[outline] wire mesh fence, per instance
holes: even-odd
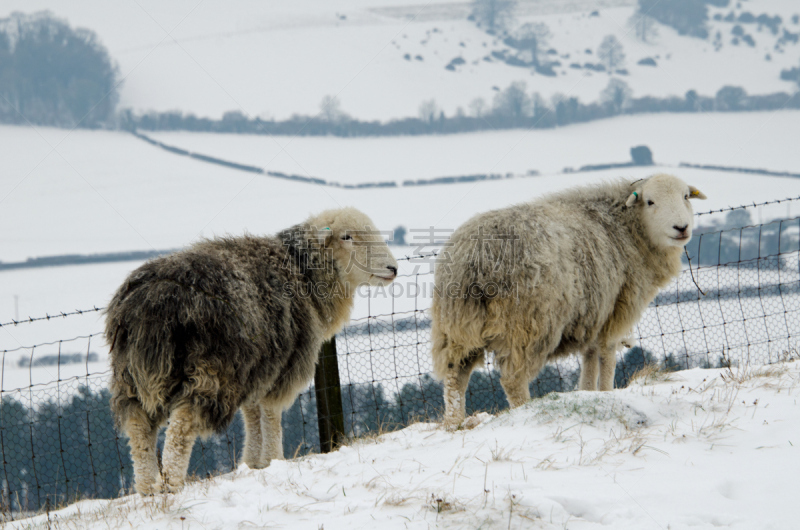
[[[687,249],[687,264],[678,278],[654,300],[635,329],[635,346],[618,352],[615,386],[622,387],[645,364],[657,363],[670,370],[738,364],[761,365],[797,357],[800,328],[800,218],[783,218],[754,225],[748,208],[730,208],[724,217],[698,217],[699,224]],[[0,454],[2,458],[0,504],[4,520],[16,519],[42,509],[61,505],[78,498],[111,498],[131,490],[132,468],[127,441],[115,431],[109,407],[107,358],[94,351],[106,347],[101,334],[2,351],[0,379]],[[386,293],[385,312],[371,306],[366,317],[353,320],[335,339],[336,377],[319,377],[283,415],[285,457],[319,451],[329,440],[325,425],[321,443],[320,424],[340,424],[346,438],[395,429],[418,419],[437,419],[443,408],[442,385],[431,376],[429,307],[432,282],[431,252],[400,259],[402,294]],[[205,477],[234,469],[242,452],[244,432],[239,416],[226,432],[195,443],[189,470],[190,476]],[[490,353],[484,365],[471,376],[466,398],[467,413],[502,410],[508,406]],[[532,396],[575,389],[581,367],[576,356],[547,365],[531,386]],[[46,326],[52,317],[26,319],[7,324]],[[333,396],[341,402],[337,408],[318,402],[318,396]],[[61,319],[83,311],[56,314]]]

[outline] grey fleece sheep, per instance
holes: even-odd
[[[349,319],[354,291],[362,284],[386,285],[396,277],[397,264],[370,219],[354,208],[327,211],[272,237],[246,236],[205,241],[180,252],[148,262],[132,272],[113,297],[107,309],[105,334],[110,348],[112,370],[111,407],[118,426],[130,439],[136,490],[144,495],[163,490],[175,491],[183,485],[195,437],[226,429],[239,407],[243,408],[246,432],[244,460],[252,468],[264,467],[274,458],[282,458],[280,414],[311,381],[322,342],[335,334]],[[162,461],[163,477],[158,468],[156,445],[158,429],[169,419]]]
[[[435,374],[445,382],[445,425],[451,429],[461,424],[465,414],[465,392],[472,369],[483,360],[485,350],[494,351],[495,361],[501,373],[501,383],[513,408],[530,399],[528,386],[548,361],[575,352],[583,352],[580,389],[596,390],[599,370],[600,390],[613,389],[616,347],[627,337],[645,309],[661,288],[680,272],[683,247],[691,237],[693,214],[688,198],[706,199],[702,193],[673,176],[658,175],[639,181],[625,180],[573,189],[540,198],[535,201],[477,215],[457,229],[437,259],[432,308],[432,352]]]

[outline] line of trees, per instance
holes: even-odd
[[[713,96],[704,96],[691,89],[683,97],[671,96],[663,98],[648,96],[634,98],[631,89],[623,79],[612,77],[597,102],[583,103],[578,98],[556,94],[547,101],[538,93],[528,93],[526,82],[516,81],[497,93],[490,104],[480,97],[468,104],[469,114],[462,109],[447,117],[434,100],[426,100],[420,107],[418,117],[398,119],[386,122],[357,120],[344,115],[333,122],[321,116],[295,116],[284,121],[265,120],[258,117],[250,119],[237,112],[227,113],[220,121],[177,112],[135,114],[128,110],[121,113],[121,128],[128,130],[187,130],[191,131],[310,136],[329,135],[346,137],[441,134],[515,128],[547,128],[591,121],[626,114],[673,112],[721,112],[800,109],[800,93],[790,94],[782,92],[764,95],[748,95],[742,87],[725,86]]]

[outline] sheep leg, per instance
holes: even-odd
[[[183,488],[193,446],[197,437],[198,431],[193,411],[188,405],[183,405],[174,409],[169,416],[169,425],[167,429],[162,461],[164,490],[173,493]]]
[[[262,463],[262,447],[263,443],[262,432],[261,409],[258,404],[242,406],[242,411],[245,429],[245,439],[243,459],[247,466],[251,469],[259,469],[265,467]]]
[[[515,373],[510,373],[502,372],[500,382],[506,394],[507,399],[511,408],[516,408],[524,404],[530,400],[529,380],[525,374]]]
[[[134,470],[134,482],[136,491],[143,496],[155,494],[160,488],[160,477],[157,458],[157,441],[158,425],[153,424],[142,409],[141,413],[132,415],[126,422],[123,430],[129,438],[129,442]]]
[[[510,408],[516,408],[530,401],[530,394],[529,383],[538,376],[547,361],[547,355],[537,353],[543,350],[539,348],[531,348],[525,356],[520,354],[500,355],[496,352],[495,358],[501,373],[500,383],[505,392]],[[521,368],[513,366],[510,361],[515,358],[525,358],[528,365]]]
[[[282,439],[282,428],[281,424],[282,412],[281,407],[275,405],[262,400],[261,407],[261,420],[263,444],[261,456],[262,467],[268,467],[272,460],[279,460],[284,459]]]
[[[580,376],[578,390],[593,391],[597,390],[597,384],[600,361],[600,356],[595,348],[591,348],[583,353],[583,359]]]
[[[599,360],[600,364],[599,385],[599,391],[613,391],[614,385],[616,362],[616,353],[613,348],[606,348],[601,354]]]
[[[459,362],[449,364],[444,381],[444,393],[445,411],[443,423],[447,429],[453,430],[459,427],[466,417],[465,396],[471,374],[475,366],[483,360],[484,350],[480,348],[471,351],[467,357]]]

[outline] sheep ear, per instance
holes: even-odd
[[[631,193],[631,195],[627,198],[626,203],[626,207],[630,207],[639,200],[639,191],[635,191]]]
[[[329,227],[325,227],[317,230],[317,240],[322,247],[327,247],[329,244],[332,237],[332,232]]]
[[[689,188],[690,194],[689,192],[690,199],[699,199],[703,200],[707,199],[707,196],[702,192],[693,186],[690,185]]]

